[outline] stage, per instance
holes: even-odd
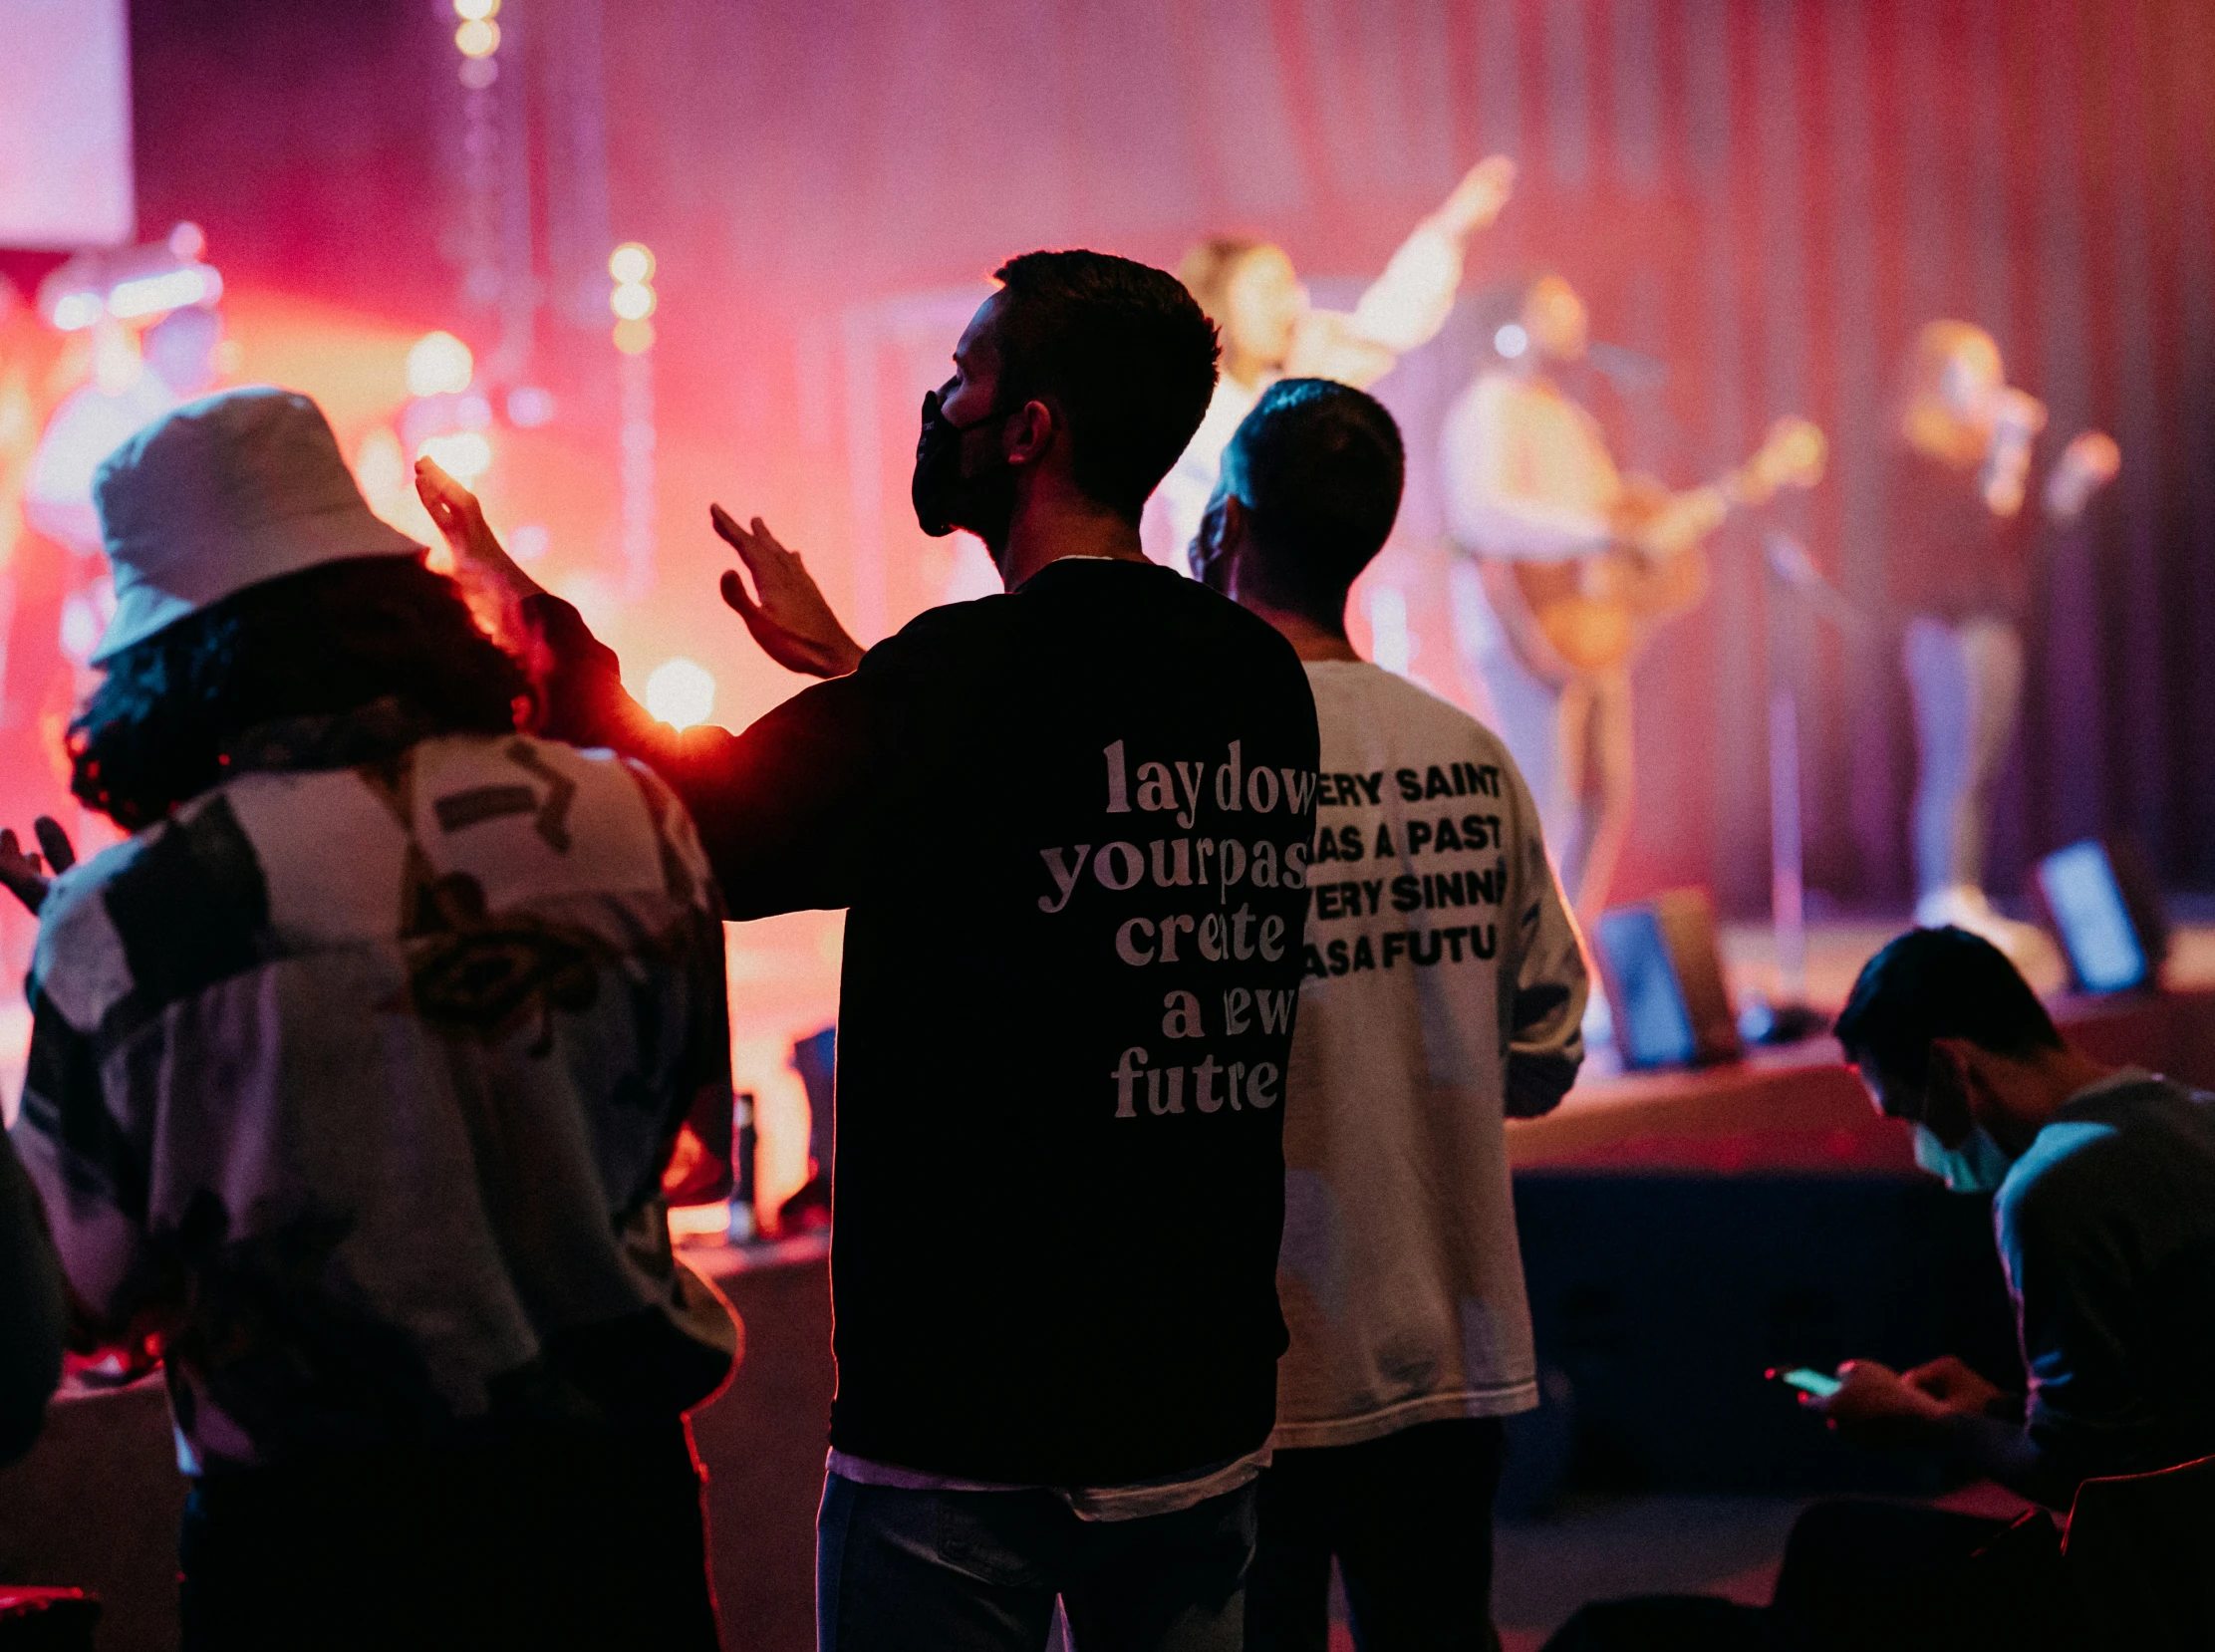
[[[1779,1047],[1755,1048],[1740,1062],[1687,1071],[1623,1074],[1604,1053],[1589,1063],[1559,1110],[1543,1119],[1510,1123],[1511,1157],[1519,1171],[1582,1169],[1788,1173],[1914,1173],[1906,1132],[1876,1116],[1860,1083],[1827,1036]],[[2059,959],[2030,973],[2066,1034],[2100,1060],[2141,1065],[2187,1082],[2215,1088],[2215,925],[2189,925],[2176,930],[2161,991],[2088,998],[2069,993]],[[1897,920],[1821,925],[1809,937],[1809,998],[1827,1013],[1841,1005],[1862,963],[1905,925]],[[1721,941],[1725,966],[1736,1000],[1777,991],[1774,953],[1766,926],[1728,926]]]

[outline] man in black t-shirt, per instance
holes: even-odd
[[[926,400],[913,494],[926,532],[975,531],[1000,569],[1007,595],[932,610],[865,655],[842,632],[797,561],[762,528],[713,514],[759,588],[725,574],[724,595],[775,659],[829,680],[739,733],[655,725],[622,690],[615,662],[565,603],[530,591],[521,606],[553,668],[544,686],[547,732],[643,755],[691,806],[733,917],[845,906],[832,1274],[839,1376],[817,1561],[822,1646],[1041,1646],[1057,1594],[1087,1647],[1237,1647],[1257,1474],[1273,1421],[1275,1360],[1286,1344],[1273,1284],[1282,1209],[1281,1127],[1315,801],[1316,715],[1300,662],[1282,637],[1227,600],[1143,557],[1140,507],[1194,432],[1214,386],[1214,330],[1173,276],[1116,257],[1065,251],[1013,259],[957,347],[954,377]],[[516,580],[466,495],[426,469],[422,489],[465,566]]]

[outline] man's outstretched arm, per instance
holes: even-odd
[[[735,568],[722,574],[718,591],[769,657],[794,672],[827,680],[855,671],[864,652],[838,620],[797,554],[780,545],[758,516],[746,528],[718,505],[709,505],[711,528],[740,557],[759,594],[750,594]],[[451,550],[460,582],[511,628],[532,599],[549,596],[506,552],[491,529],[475,496],[428,458],[416,461],[416,492]],[[520,654],[527,645],[526,634],[503,639]]]
[[[756,594],[748,595],[734,570],[723,575],[722,595],[769,654],[792,669],[834,679],[780,705],[740,734],[707,725],[680,731],[655,719],[623,687],[619,660],[569,604],[542,589],[506,556],[468,491],[425,461],[417,467],[417,489],[452,550],[464,585],[494,591],[498,610],[516,627],[507,645],[529,661],[540,697],[536,731],[579,746],[604,746],[645,761],[664,777],[691,811],[733,919],[849,904],[867,788],[882,776],[906,695],[886,692],[885,674],[856,675],[862,652],[836,620],[797,556],[776,543],[758,519],[746,530],[717,507],[710,518],[754,578]]]
[[[1319,377],[1365,389],[1389,372],[1401,357],[1436,338],[1449,316],[1464,274],[1464,245],[1470,235],[1492,224],[1513,191],[1516,167],[1507,157],[1496,155],[1476,164],[1439,208],[1422,220],[1350,312],[1310,309],[1298,324],[1284,370],[1287,377]]]

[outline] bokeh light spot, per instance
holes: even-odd
[[[681,729],[705,722],[712,712],[716,684],[712,675],[692,659],[681,657],[669,660],[655,670],[647,682],[646,704],[653,717]]]
[[[448,332],[436,331],[422,337],[410,349],[406,364],[407,387],[412,396],[457,395],[467,390],[474,373],[473,356],[466,344]]]
[[[462,430],[428,437],[417,447],[417,457],[427,457],[458,481],[472,485],[489,467],[492,461],[491,443],[482,431]]]

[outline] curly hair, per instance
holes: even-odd
[[[533,692],[524,669],[479,628],[455,583],[408,557],[378,556],[326,563],[248,587],[122,651],[106,664],[106,675],[68,730],[74,795],[131,832],[142,829],[225,778],[225,747],[248,730],[279,719],[340,714],[391,699],[409,723],[428,733],[512,731]]]

